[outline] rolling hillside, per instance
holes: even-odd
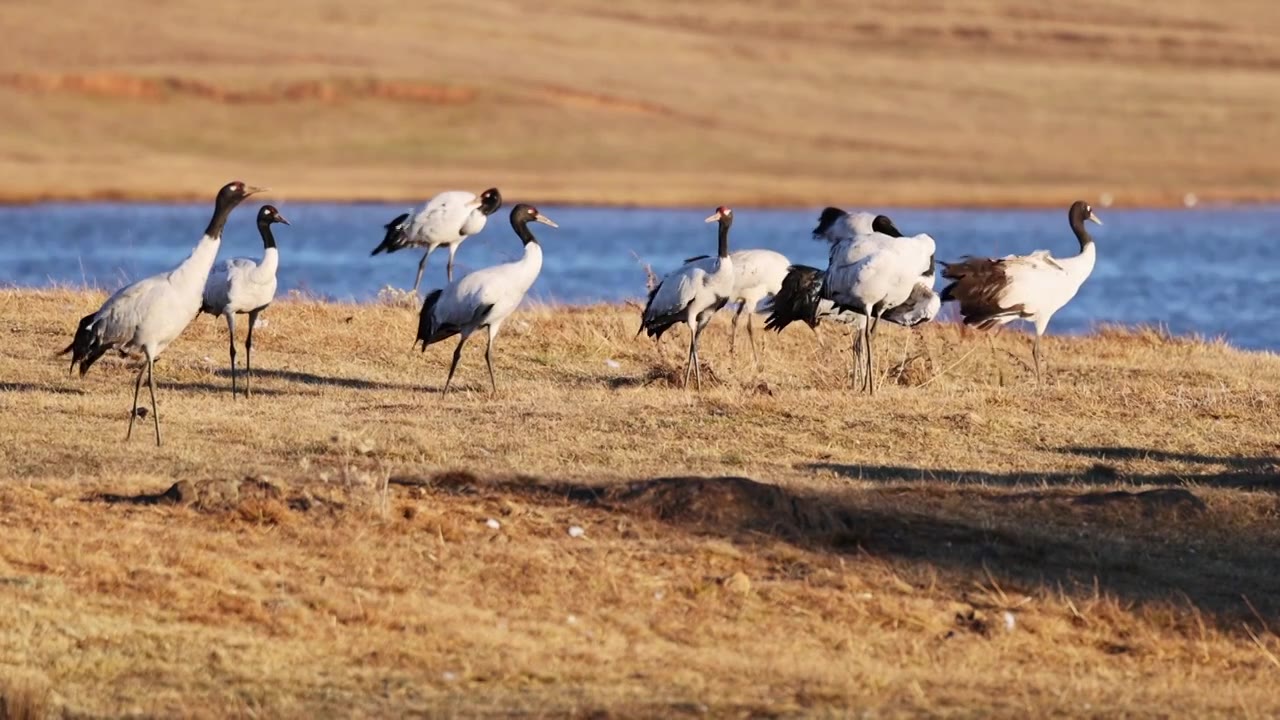
[[[299,198],[416,198],[440,188],[500,185],[513,197],[609,204],[1061,204],[1064,197],[1112,194],[1120,204],[1167,203],[1193,191],[1204,198],[1259,199],[1280,196],[1280,165],[1270,151],[1280,140],[1280,5],[1246,0],[1216,2],[1113,0],[1047,4],[1002,0],[831,2],[514,2],[399,2],[159,3],[131,0],[105,5],[55,0],[0,6],[6,41],[0,49],[0,193],[6,199],[205,196],[232,175],[273,186]]]

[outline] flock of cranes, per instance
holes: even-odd
[[[830,244],[826,269],[792,264],[780,252],[758,249],[730,251],[728,241],[735,213],[722,205],[705,221],[718,226],[716,254],[691,257],[651,288],[638,331],[656,339],[680,323],[689,328],[689,346],[684,381],[702,388],[698,348],[700,336],[714,314],[729,304],[736,304],[731,337],[732,354],[740,315],[747,313],[747,335],[755,361],[754,314],[768,315],[764,327],[778,332],[797,320],[815,329],[822,322],[844,323],[853,327],[855,366],[866,392],[875,393],[873,338],[881,321],[911,327],[934,320],[944,302],[955,301],[966,324],[985,329],[1024,319],[1035,325],[1033,352],[1037,382],[1041,374],[1040,339],[1054,313],[1072,299],[1095,265],[1096,250],[1084,222],[1101,222],[1086,203],[1077,201],[1069,209],[1069,223],[1081,247],[1077,256],[1056,259],[1046,251],[1000,258],[968,258],[942,265],[942,277],[950,283],[936,293],[936,242],[927,234],[905,236],[887,216],[825,208],[812,235]],[[232,210],[250,196],[264,191],[237,181],[225,185],[216,195],[213,216],[189,257],[172,270],[130,284],[111,295],[98,310],[80,319],[73,341],[64,350],[82,376],[108,351],[142,356],[126,438],[131,437],[135,419],[146,414],[137,406],[144,373],[148,381],[156,443],[162,442],[153,368],[158,357],[201,312],[223,317],[228,324],[233,398],[238,395],[234,317],[248,314],[243,395],[249,397],[253,330],[258,317],[275,298],[279,253],[271,226],[290,223],[271,204],[260,207],[256,218],[264,249],[262,259],[234,258],[214,267],[225,223]],[[510,212],[510,224],[524,246],[522,258],[453,278],[454,257],[463,240],[482,231],[504,202],[497,188],[478,194],[454,191],[437,194],[420,213],[403,213],[385,226],[385,237],[372,254],[425,247],[414,284],[416,294],[430,253],[440,246],[448,247],[447,285],[427,293],[420,312],[416,340],[423,348],[458,335],[443,392],[448,393],[467,338],[479,330],[487,331],[486,363],[493,391],[497,391],[492,361],[493,342],[504,320],[516,310],[541,271],[543,254],[529,223],[559,227],[534,207],[519,203]]]

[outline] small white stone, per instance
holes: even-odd
[[[501,526],[499,522],[496,519],[490,518],[486,520],[486,525],[491,529],[495,530],[499,530]]]
[[[1016,626],[1016,619],[1013,613],[1009,611],[1005,611],[1003,616],[1006,632],[1012,632]]]
[[[442,674],[442,679],[446,682],[455,682],[458,678],[457,674],[451,671],[447,671]]]
[[[580,538],[585,536],[585,530],[581,527],[576,525],[569,527],[568,532],[569,536],[575,538]]]
[[[566,617],[566,622],[571,625],[576,625],[578,621],[575,615],[570,615]]]
[[[615,360],[611,359],[607,359],[605,362],[606,366],[613,369],[617,369],[621,367],[621,363]]]

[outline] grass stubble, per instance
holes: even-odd
[[[453,715],[603,716],[764,715],[1266,717],[1280,713],[1280,577],[1275,572],[1280,454],[1275,415],[1280,359],[1144,329],[1049,339],[1050,382],[1038,388],[1029,375],[1026,336],[1006,331],[993,342],[952,323],[881,334],[884,391],[871,399],[850,390],[847,334],[824,328],[825,348],[802,327],[766,339],[762,371],[727,356],[727,319],[717,319],[704,342],[708,388],[699,394],[677,388],[683,337],[654,346],[634,337],[637,307],[527,308],[504,325],[496,353],[499,394],[488,395],[480,341],[466,348],[455,394],[439,395],[452,346],[410,351],[415,311],[399,304],[341,305],[294,298],[273,305],[258,333],[253,399],[230,399],[224,324],[201,317],[157,364],[166,446],[123,441],[133,366],[110,357],[79,381],[55,355],[101,292],[0,290],[0,680],[0,707],[12,717],[144,714],[189,717]]]

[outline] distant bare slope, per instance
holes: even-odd
[[[1210,3],[1101,0],[1050,4],[1003,0],[879,0],[871,2],[592,2],[402,2],[149,3],[133,0],[97,5],[55,0],[37,5],[0,4],[0,25],[8,30],[0,55],[0,194],[10,199],[49,197],[177,197],[203,193],[232,175],[253,176],[302,198],[415,198],[443,187],[501,186],[514,197],[608,203],[705,204],[1061,203],[1062,198],[1112,193],[1122,203],[1171,202],[1191,191],[1208,198],[1274,198],[1280,169],[1272,151],[1280,137],[1280,4],[1235,0]]]

